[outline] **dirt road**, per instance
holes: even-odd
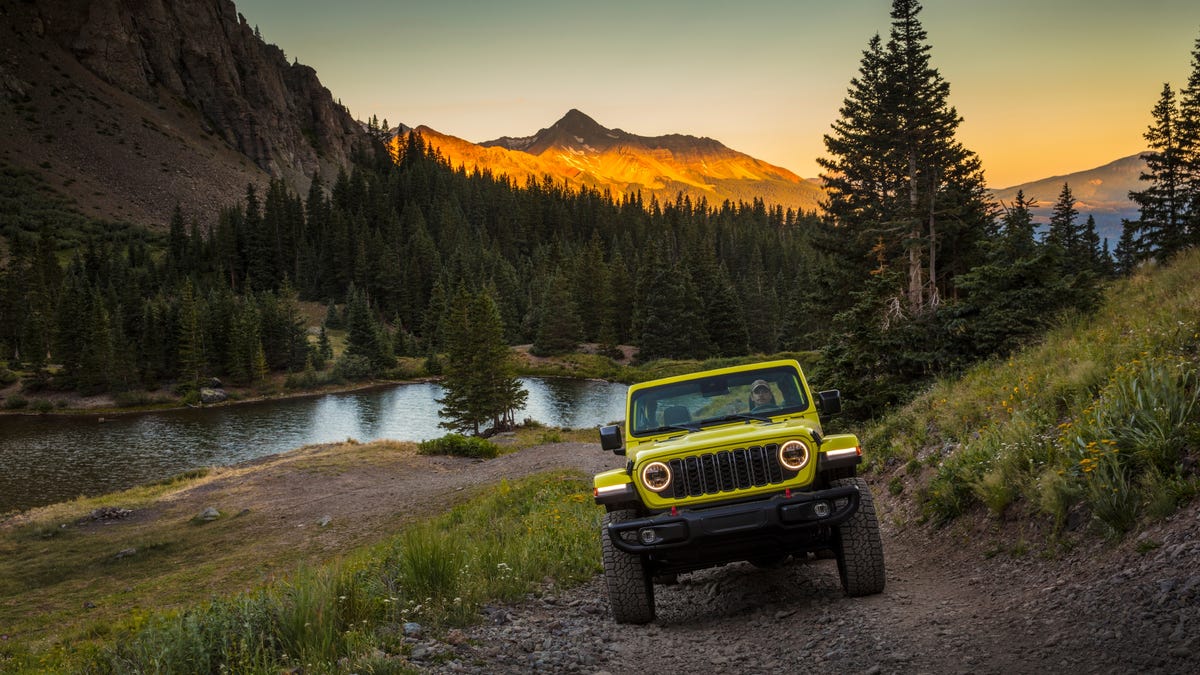
[[[988,517],[947,529],[895,525],[907,505],[876,486],[887,556],[888,585],[883,595],[853,599],[843,597],[834,560],[798,561],[770,571],[742,564],[682,576],[678,585],[656,587],[658,619],[649,627],[619,627],[610,620],[602,577],[580,588],[546,594],[519,606],[487,608],[487,623],[437,640],[414,640],[414,663],[434,672],[565,672],[629,674],[650,672],[977,673],[1200,673],[1200,512],[1196,505],[1120,545],[1092,542],[1056,557],[1035,555],[1036,545],[997,551],[999,540],[971,529],[989,529]],[[588,472],[613,465],[614,458],[584,447],[531,449]]]
[[[853,599],[843,597],[833,560],[796,561],[768,571],[741,564],[681,576],[678,585],[656,587],[659,619],[647,627],[617,626],[611,621],[602,577],[574,589],[545,588],[520,605],[487,607],[483,623],[465,630],[407,638],[409,664],[426,672],[523,673],[527,672],[630,673],[663,672],[714,673],[1035,673],[1200,673],[1200,503],[1115,545],[1084,538],[1068,552],[1041,556],[1041,540],[1022,541],[982,514],[941,530],[914,523],[909,502],[875,485],[889,576],[882,595]],[[619,466],[622,460],[589,443],[559,443],[534,447],[486,461],[415,455],[411,449],[381,452],[377,445],[308,448],[217,472],[207,483],[180,491],[138,518],[187,519],[211,503],[236,512],[244,501],[256,505],[244,521],[255,530],[246,534],[265,555],[277,550],[341,551],[376,538],[406,521],[438,512],[477,487],[558,467],[592,472]],[[328,528],[313,524],[328,517]]]

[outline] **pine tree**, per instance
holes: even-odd
[[[445,420],[439,423],[442,428],[479,435],[484,424],[491,422],[495,431],[512,425],[515,411],[524,405],[527,394],[514,375],[510,350],[503,340],[503,325],[494,301],[487,293],[471,293],[461,286],[453,296],[446,325],[446,358],[443,368],[444,396],[437,401],[442,407],[438,414]]]
[[[203,324],[203,309],[190,279],[186,279],[180,293],[179,301],[178,348],[179,378],[184,386],[193,391],[199,390],[206,359]]]
[[[1079,229],[1075,221],[1079,213],[1075,206],[1075,199],[1069,185],[1064,183],[1057,200],[1052,209],[1047,236],[1047,243],[1057,246],[1062,250],[1070,266],[1080,254],[1081,239]]]
[[[368,302],[366,295],[352,286],[347,301],[346,317],[347,339],[345,355],[364,358],[371,364],[372,372],[381,372],[395,365],[395,359],[388,341]]]
[[[925,43],[927,35],[917,17],[922,7],[914,0],[893,0],[889,42],[882,47],[878,35],[871,40],[832,132],[824,138],[831,158],[821,158],[829,193],[827,209],[836,227],[845,229],[848,244],[838,245],[852,269],[866,269],[862,263],[880,255],[889,265],[905,269],[903,309],[912,316],[935,308],[943,295],[953,292],[953,277],[978,262],[977,245],[991,216],[979,158],[954,139],[961,118],[948,103],[949,85],[930,64],[930,46]]]
[[[645,361],[661,358],[706,358],[710,353],[709,340],[701,314],[702,306],[686,268],[681,265],[669,265],[659,259],[649,266],[639,292],[639,314],[641,329],[639,359]]]
[[[1137,222],[1138,245],[1142,256],[1152,255],[1164,260],[1179,251],[1187,241],[1187,215],[1188,197],[1187,188],[1189,148],[1185,146],[1178,127],[1180,115],[1170,84],[1165,84],[1159,99],[1151,113],[1152,121],[1144,136],[1150,148],[1142,157],[1146,164],[1146,170],[1138,178],[1150,184],[1143,190],[1130,192],[1129,197],[1139,205],[1140,218]]]
[[[1197,38],[1191,57],[1191,71],[1186,85],[1181,91],[1178,121],[1177,125],[1182,168],[1181,177],[1184,186],[1186,218],[1186,232],[1184,238],[1187,245],[1200,246],[1200,38]]]
[[[1057,262],[1062,258],[1062,247],[1052,243],[1036,244],[1033,235],[1033,217],[1030,210],[1035,204],[1025,199],[1023,192],[1018,192],[1016,200],[1005,212],[1001,222],[1003,230],[987,244],[985,262],[960,277],[960,284],[966,298],[951,307],[947,322],[950,335],[956,336],[957,344],[953,352],[965,361],[997,354],[1007,354],[1048,328],[1060,311],[1072,304],[1070,284],[1075,277],[1064,277]]]
[[[1122,232],[1114,252],[1114,264],[1116,273],[1125,276],[1129,276],[1137,266],[1138,261],[1141,257],[1140,248],[1137,237],[1138,224],[1136,221],[1122,220]]]
[[[537,332],[532,348],[535,355],[542,356],[568,353],[576,350],[582,331],[581,323],[567,282],[568,276],[560,270],[552,276],[543,292],[538,314],[539,318]]]
[[[318,352],[323,363],[332,360],[333,356],[333,350],[324,325],[321,325],[319,333],[317,347]],[[316,366],[320,368],[324,366]]]

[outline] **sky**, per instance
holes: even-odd
[[[323,84],[361,121],[374,115],[392,124],[423,125],[474,142],[531,134],[554,123],[574,107],[604,126],[646,136],[679,133],[713,138],[732,148],[810,178],[820,174],[816,159],[826,154],[822,138],[830,130],[871,36],[889,31],[891,0],[586,0],[233,0],[248,22],[289,56],[315,68]],[[989,187],[1001,188],[1096,167],[1145,150],[1144,134],[1165,82],[1177,91],[1185,85],[1200,32],[1200,0],[925,0],[919,17],[928,35],[932,64],[951,86],[950,102],[963,118],[957,139],[981,157]]]

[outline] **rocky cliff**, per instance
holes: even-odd
[[[0,5],[0,126],[0,159],[42,171],[51,184],[63,185],[92,214],[153,223],[166,222],[176,200],[197,216],[208,216],[243,193],[247,182],[263,183],[268,176],[282,178],[298,190],[305,190],[314,172],[330,177],[366,138],[362,129],[319,81],[313,68],[288,60],[280,48],[265,43],[228,0],[38,0]]]

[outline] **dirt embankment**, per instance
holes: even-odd
[[[998,545],[989,520],[978,520],[939,530],[906,523],[906,503],[875,485],[887,559],[888,586],[882,595],[855,599],[843,598],[833,560],[792,562],[768,571],[741,564],[681,576],[678,585],[657,586],[658,620],[645,627],[618,626],[611,622],[601,576],[576,589],[547,588],[521,605],[487,607],[479,626],[410,638],[410,664],[427,672],[526,673],[767,672],[1071,672],[1195,672],[1200,658],[1200,503],[1116,546],[1095,541],[1058,556],[1038,556],[1036,541],[1028,547]],[[227,505],[243,499],[257,503],[255,541],[266,552],[313,536],[326,553],[369,541],[401,521],[434,513],[477,487],[558,467],[593,472],[618,466],[621,460],[589,443],[560,443],[530,448],[487,461],[419,456],[408,452],[360,469],[352,456],[324,457],[316,447],[221,471],[207,484],[175,494],[167,512],[194,514],[218,497]],[[311,524],[327,515],[335,525],[315,533]]]

